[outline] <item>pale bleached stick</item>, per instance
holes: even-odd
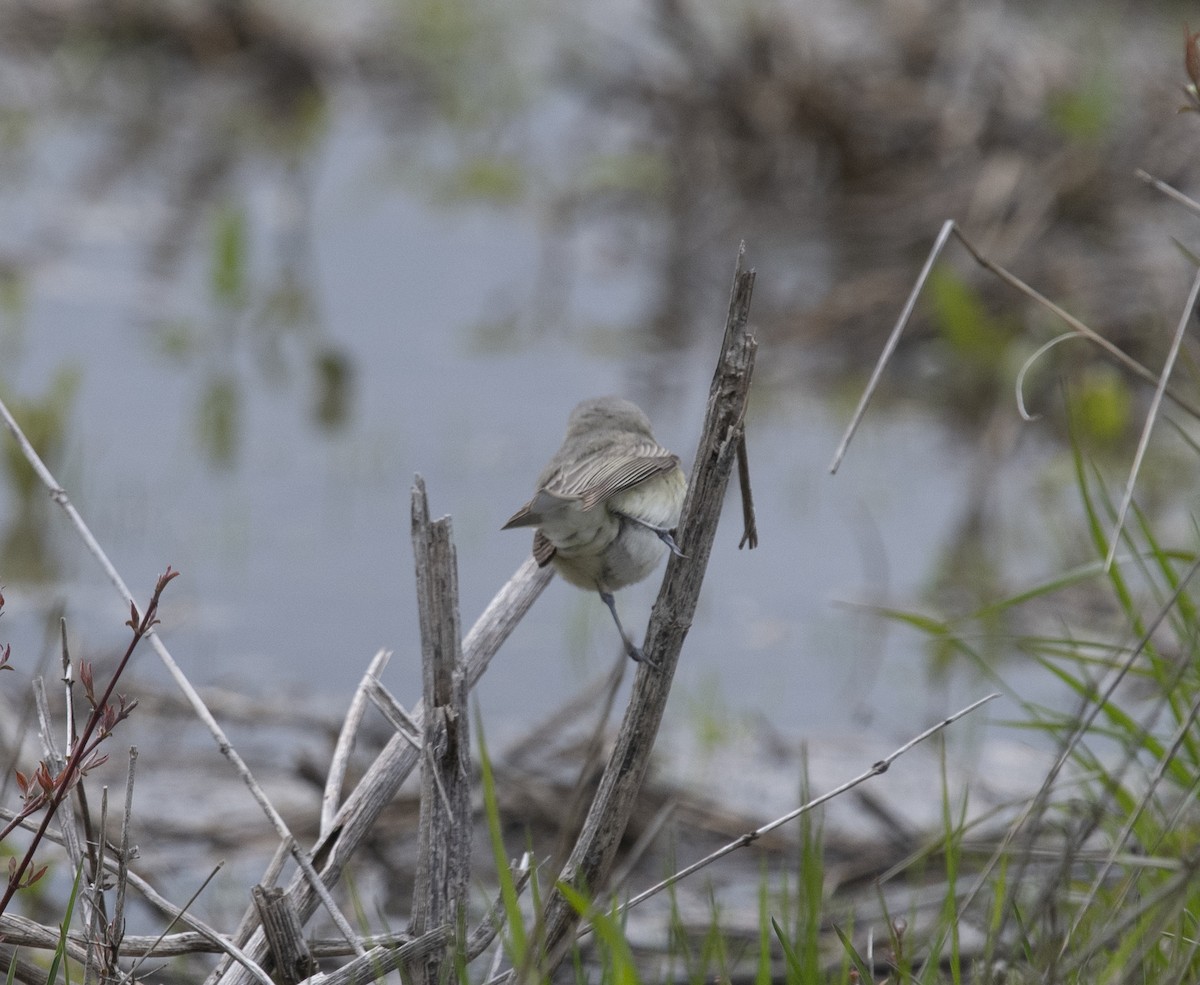
[[[440,926],[399,947],[374,948],[368,953],[327,974],[319,974],[306,980],[307,985],[367,985],[381,981],[388,972],[404,965],[413,964],[445,950],[454,939],[454,927]]]
[[[55,774],[60,774],[66,764],[66,757],[60,752],[54,739],[54,727],[46,693],[44,680],[39,676],[32,683],[36,713],[39,721],[44,753]],[[59,807],[57,820],[72,869],[76,869],[84,862],[85,848],[80,837],[75,801],[72,797],[65,797]]]
[[[368,693],[370,682],[378,678],[391,656],[391,651],[381,648],[374,657],[352,698],[336,742],[323,793],[319,831],[322,838],[330,831],[339,805],[340,793],[345,777],[351,753],[369,700]]]
[[[947,220],[943,225],[920,273],[879,357],[843,437],[836,450],[829,468],[830,473],[836,473],[852,439],[864,415],[885,368],[899,342],[900,338],[910,319],[916,303],[933,266],[944,247],[955,226],[954,220]]]
[[[368,696],[377,709],[398,735],[404,738],[415,748],[420,748],[420,737],[421,727],[377,678],[372,680],[368,686]]]
[[[1113,562],[1128,511],[1131,504],[1138,475],[1149,441],[1188,323],[1195,309],[1200,290],[1200,269],[1196,274],[1154,393],[1131,468],[1113,532],[1105,563],[1105,571],[1110,570]]]
[[[422,655],[423,704],[421,781],[417,860],[409,931],[418,936],[441,926],[458,927],[466,914],[472,836],[470,783],[469,722],[466,681],[463,671],[456,553],[449,516],[431,521],[424,479],[418,474],[412,491],[411,522]],[[452,976],[454,964],[448,952],[433,952],[422,961],[408,964],[406,979],[419,985],[434,985]]]
[[[65,748],[69,751],[73,746],[76,736],[76,726],[73,696],[74,688],[74,672],[69,653],[66,623],[65,618],[60,618],[60,644],[61,648],[62,680],[65,691],[64,697],[65,705]]]
[[[1200,216],[1200,203],[1179,191],[1160,179],[1154,177],[1142,169],[1136,169],[1135,175],[1165,195]]]
[[[88,958],[84,970],[84,982],[92,981],[92,965],[94,961],[102,961],[105,972],[111,970],[112,963],[107,953],[102,958],[96,955],[105,933],[106,915],[104,892],[103,866],[106,861],[106,846],[108,815],[108,786],[102,786],[101,791],[98,826],[94,845],[90,846],[89,853],[95,864],[92,874],[89,897],[91,909],[90,920],[91,926],[87,940]],[[103,950],[108,952],[111,942],[103,939]]]
[[[121,829],[121,840],[117,859],[116,894],[114,908],[113,925],[120,940],[124,939],[125,917],[125,904],[128,879],[129,841],[134,783],[138,756],[137,746],[130,746],[128,753],[128,766]]]
[[[78,934],[61,935],[61,928],[44,926],[28,918],[10,912],[0,915],[0,929],[3,933],[5,944],[36,948],[52,951],[56,950],[61,943],[65,954],[80,965],[86,961],[86,952],[84,942],[80,940]]]

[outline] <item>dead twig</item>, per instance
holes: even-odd
[[[917,745],[943,730],[983,705],[1000,696],[997,692],[978,700],[922,732],[854,778],[758,828],[748,832],[628,900],[620,908],[619,913],[623,913],[736,850],[750,845],[767,834],[875,777],[884,774],[895,761]]]
[[[885,368],[894,352],[915,308],[916,303],[936,261],[955,227],[953,220],[947,220],[943,225],[894,327],[888,337],[843,437],[836,450],[829,468],[830,473],[836,473],[855,433],[878,386],[879,381]]]
[[[1135,170],[1135,176],[1144,181],[1174,201],[1196,214],[1200,216],[1200,204],[1191,198],[1160,179],[1154,177],[1142,169]]]
[[[113,704],[115,688],[139,644],[152,630],[157,621],[158,605],[163,591],[178,574],[169,567],[158,579],[145,613],[140,614],[132,601],[128,623],[133,636],[103,692],[96,696],[89,664],[82,664],[81,675],[92,710],[83,729],[75,739],[64,767],[52,774],[44,762],[30,779],[18,774],[23,800],[22,814],[29,816],[38,810],[42,811],[42,819],[23,857],[9,870],[9,877],[0,901],[0,914],[4,913],[14,894],[37,879],[41,873],[31,870],[35,853],[52,820],[62,806],[67,795],[90,769],[101,764],[105,758],[97,753],[98,746],[135,707],[137,702],[127,702],[123,695]],[[0,829],[0,841],[13,828],[11,823]]]
[[[755,271],[743,269],[744,244],[739,248],[722,347],[710,391],[707,411],[679,527],[680,556],[671,555],[645,638],[645,652],[654,662],[639,665],[631,699],[582,832],[558,880],[593,898],[602,891],[643,781],[682,646],[692,620],[716,532],[719,514],[741,439],[757,343],[747,324]],[[540,930],[543,953],[549,954],[549,971],[562,958],[580,917],[563,893],[555,888],[543,909]]]
[[[322,837],[331,829],[337,810],[340,791],[345,778],[351,752],[368,703],[370,683],[379,677],[391,656],[391,651],[380,649],[372,660],[350,703],[336,742],[322,797],[321,817],[319,830]]]
[[[412,493],[412,531],[422,652],[423,700],[423,745],[417,867],[409,932],[417,937],[440,925],[458,928],[465,909],[470,870],[471,840],[470,751],[465,679],[461,663],[457,567],[449,516],[431,522],[423,478],[417,476]],[[415,981],[435,985],[449,969],[444,967],[444,952],[431,952],[422,962],[408,966]]]
[[[124,937],[125,927],[125,904],[128,881],[129,845],[130,828],[134,785],[138,755],[137,747],[131,746],[128,753],[128,767],[121,827],[121,838],[119,851],[117,855],[116,897],[114,907],[113,926],[113,938],[117,951]],[[114,962],[117,955],[114,951]]]
[[[414,965],[445,951],[454,938],[454,927],[443,926],[434,929],[419,937],[399,947],[377,947],[331,973],[316,975],[307,980],[308,985],[366,985],[377,982],[392,970],[407,965]]]
[[[1110,540],[1109,550],[1105,560],[1105,571],[1111,568],[1133,497],[1136,482],[1155,422],[1190,318],[1195,310],[1200,291],[1200,269],[1195,276],[1168,353],[1159,377],[1140,437]]]

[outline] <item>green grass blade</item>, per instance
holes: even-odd
[[[481,718],[477,712],[475,728],[477,740],[486,819],[495,864],[500,885],[501,898],[506,918],[506,932],[503,939],[507,942],[510,959],[515,967],[524,967],[528,954],[528,937],[514,881],[511,874],[507,853],[503,842],[502,827],[496,795],[495,783]]]
[[[834,924],[833,929],[839,938],[854,969],[862,982],[872,982],[876,981],[873,971],[857,951],[848,937],[838,924]]]

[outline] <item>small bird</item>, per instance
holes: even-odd
[[[540,567],[552,562],[559,573],[575,586],[596,590],[614,618],[628,655],[637,662],[645,658],[621,625],[612,592],[643,579],[656,567],[666,549],[683,556],[671,533],[678,523],[687,485],[678,457],[655,442],[648,417],[633,403],[616,396],[584,400],[570,413],[565,440],[538,478],[535,496],[506,522],[503,529],[534,526],[533,555]]]

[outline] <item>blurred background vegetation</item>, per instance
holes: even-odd
[[[1194,217],[1133,176],[1137,167],[1193,193],[1200,119],[1180,114],[1184,4],[782,0],[725,4],[661,0],[588,8],[545,0],[361,0],[333,5],[297,0],[2,2],[0,10],[0,389],[122,565],[149,575],[169,562],[185,572],[171,630],[201,677],[247,686],[257,667],[300,689],[348,688],[374,647],[415,639],[404,545],[403,488],[421,470],[458,523],[467,611],[478,609],[525,551],[498,533],[580,395],[619,390],[646,404],[665,441],[688,456],[736,243],[746,239],[759,274],[754,313],[764,348],[750,438],[766,544],[752,565],[729,552],[713,561],[714,592],[732,601],[733,618],[703,611],[685,704],[706,720],[764,718],[789,731],[851,715],[897,723],[915,706],[935,718],[954,695],[943,648],[833,603],[849,601],[967,620],[1037,578],[1088,559],[1071,442],[1114,483],[1123,475],[1150,393],[1083,343],[1060,345],[1034,363],[1023,396],[1040,420],[1022,423],[1012,393],[1019,366],[1059,329],[1050,315],[951,248],[939,264],[844,475],[821,479],[831,448],[942,221],[953,217],[986,253],[1152,368],[1162,363],[1198,245]],[[8,449],[0,517],[12,637],[38,653],[67,591],[89,585],[90,567],[55,530],[43,495]],[[497,703],[518,708],[530,679],[578,679],[594,663],[599,619],[564,593],[522,641],[529,674],[497,686]],[[1139,486],[1139,503],[1169,537],[1189,531],[1194,421],[1160,428]],[[989,657],[1027,673],[1009,622],[990,623]],[[81,630],[108,625],[100,588],[73,602]],[[1086,585],[1039,617],[1095,619]],[[783,686],[757,688],[724,657],[733,648]],[[1195,379],[1195,346],[1186,341],[1178,370],[1182,388]],[[796,719],[796,702],[816,687],[816,720]],[[410,662],[398,662],[401,692],[415,682]],[[888,717],[893,687],[913,698]]]

